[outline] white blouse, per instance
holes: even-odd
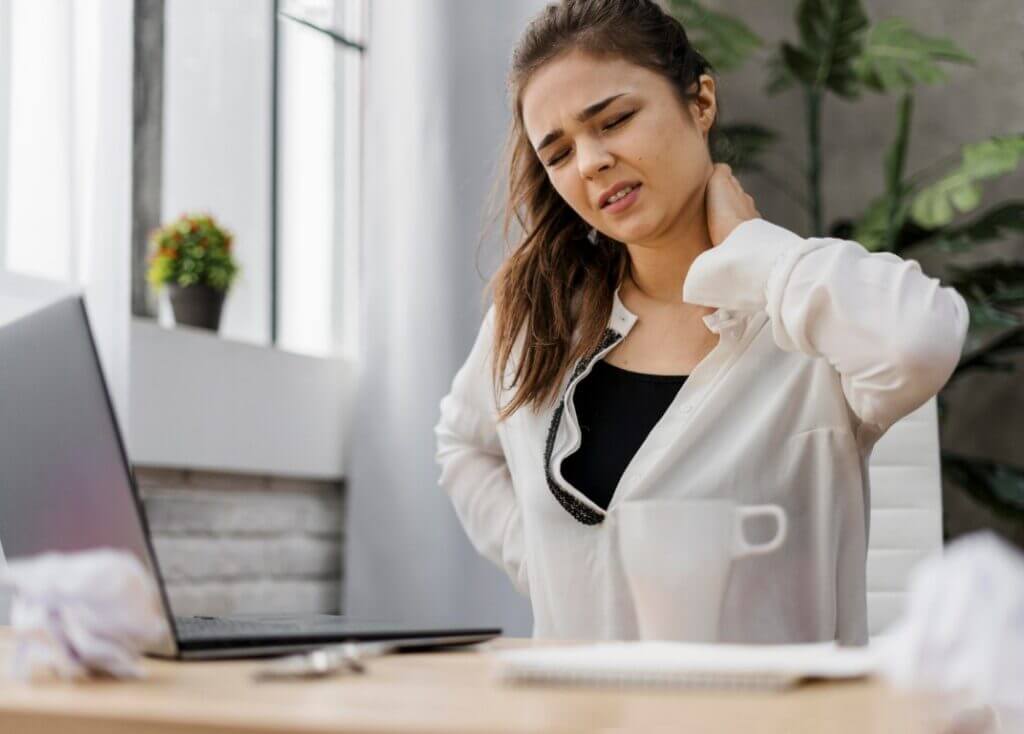
[[[639,639],[636,614],[616,544],[614,514],[625,503],[655,498],[731,498],[742,504],[779,504],[788,515],[788,535],[779,550],[733,563],[719,622],[720,642],[807,642],[837,639],[846,644],[865,644],[868,640],[865,579],[870,501],[868,461],[873,444],[894,423],[940,391],[958,362],[968,328],[968,311],[962,296],[922,272],[918,263],[886,252],[872,253],[856,242],[834,238],[805,238],[759,217],[739,224],[722,243],[700,254],[691,265],[682,290],[682,301],[718,308],[703,320],[720,337],[717,345],[694,369],[625,470],[605,511],[562,478],[559,463],[577,448],[581,433],[572,404],[573,387],[628,334],[639,318],[624,306],[616,290],[603,342],[565,377],[557,404],[539,412],[524,407],[498,424],[490,370],[494,307],[489,308],[471,351],[440,404],[440,419],[435,428],[440,481],[476,550],[505,570],[515,587],[532,601],[534,637],[568,639]],[[685,538],[654,538],[669,556],[685,552]]]

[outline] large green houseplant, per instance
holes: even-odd
[[[859,0],[799,0],[795,13],[799,42],[783,42],[772,50],[739,18],[710,10],[694,0],[666,0],[667,7],[685,26],[695,46],[720,73],[733,72],[757,54],[766,53],[770,72],[765,94],[774,95],[786,89],[799,88],[804,104],[807,162],[801,181],[791,182],[764,167],[757,158],[780,136],[762,125],[740,123],[722,126],[722,147],[715,156],[729,162],[735,170],[758,170],[794,199],[807,212],[810,235],[851,238],[873,251],[888,251],[912,258],[926,255],[935,276],[958,289],[970,306],[971,322],[968,343],[947,388],[968,373],[1014,370],[1008,358],[1024,350],[1024,261],[990,259],[980,264],[959,264],[962,254],[982,255],[984,247],[1014,233],[1024,233],[1024,200],[1003,201],[979,213],[983,182],[1017,171],[1024,153],[1024,133],[1013,132],[969,143],[910,175],[904,169],[910,138],[915,89],[920,85],[945,82],[944,63],[973,64],[973,59],[949,39],[930,37],[914,30],[905,19],[891,18],[872,24]],[[855,101],[864,93],[891,95],[895,103],[892,141],[878,163],[884,191],[856,218],[836,220],[826,227],[822,191],[822,107],[830,94]],[[961,488],[998,512],[1024,519],[1024,467],[942,451],[942,469]],[[938,397],[941,423],[950,419],[943,390]]]

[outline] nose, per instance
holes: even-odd
[[[598,173],[610,167],[615,160],[608,150],[598,141],[587,141],[581,140],[577,145],[577,162],[581,176],[586,179],[591,179]]]

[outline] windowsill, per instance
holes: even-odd
[[[225,338],[205,330],[188,327],[166,328],[147,317],[133,317],[131,325],[128,451],[133,463],[144,466],[187,468],[335,480],[343,477],[347,427],[356,373],[352,360],[308,356]]]
[[[134,324],[141,324],[155,327],[174,335],[192,335],[199,339],[215,340],[235,345],[241,348],[250,348],[261,351],[271,351],[284,354],[317,359],[330,359],[347,361],[341,357],[296,350],[280,345],[272,345],[262,341],[244,338],[233,335],[227,335],[222,331],[215,332],[207,329],[186,325],[175,324],[168,303],[166,315],[148,315],[132,314],[131,319]]]

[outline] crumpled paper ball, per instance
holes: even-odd
[[[149,572],[135,555],[120,549],[102,548],[70,553],[51,552],[8,562],[6,569],[0,568],[0,584],[14,590],[9,619],[15,635],[15,650],[8,673],[15,679],[33,681],[49,677],[77,679],[96,674],[122,678],[144,678],[139,658],[144,650],[160,641],[169,632],[158,589]]]
[[[987,708],[1017,722],[1024,713],[1024,554],[987,529],[964,536],[947,545],[942,553],[921,561],[911,573],[907,605],[900,619],[872,644],[878,647],[880,673],[896,687],[943,694],[955,694],[962,705]]]

